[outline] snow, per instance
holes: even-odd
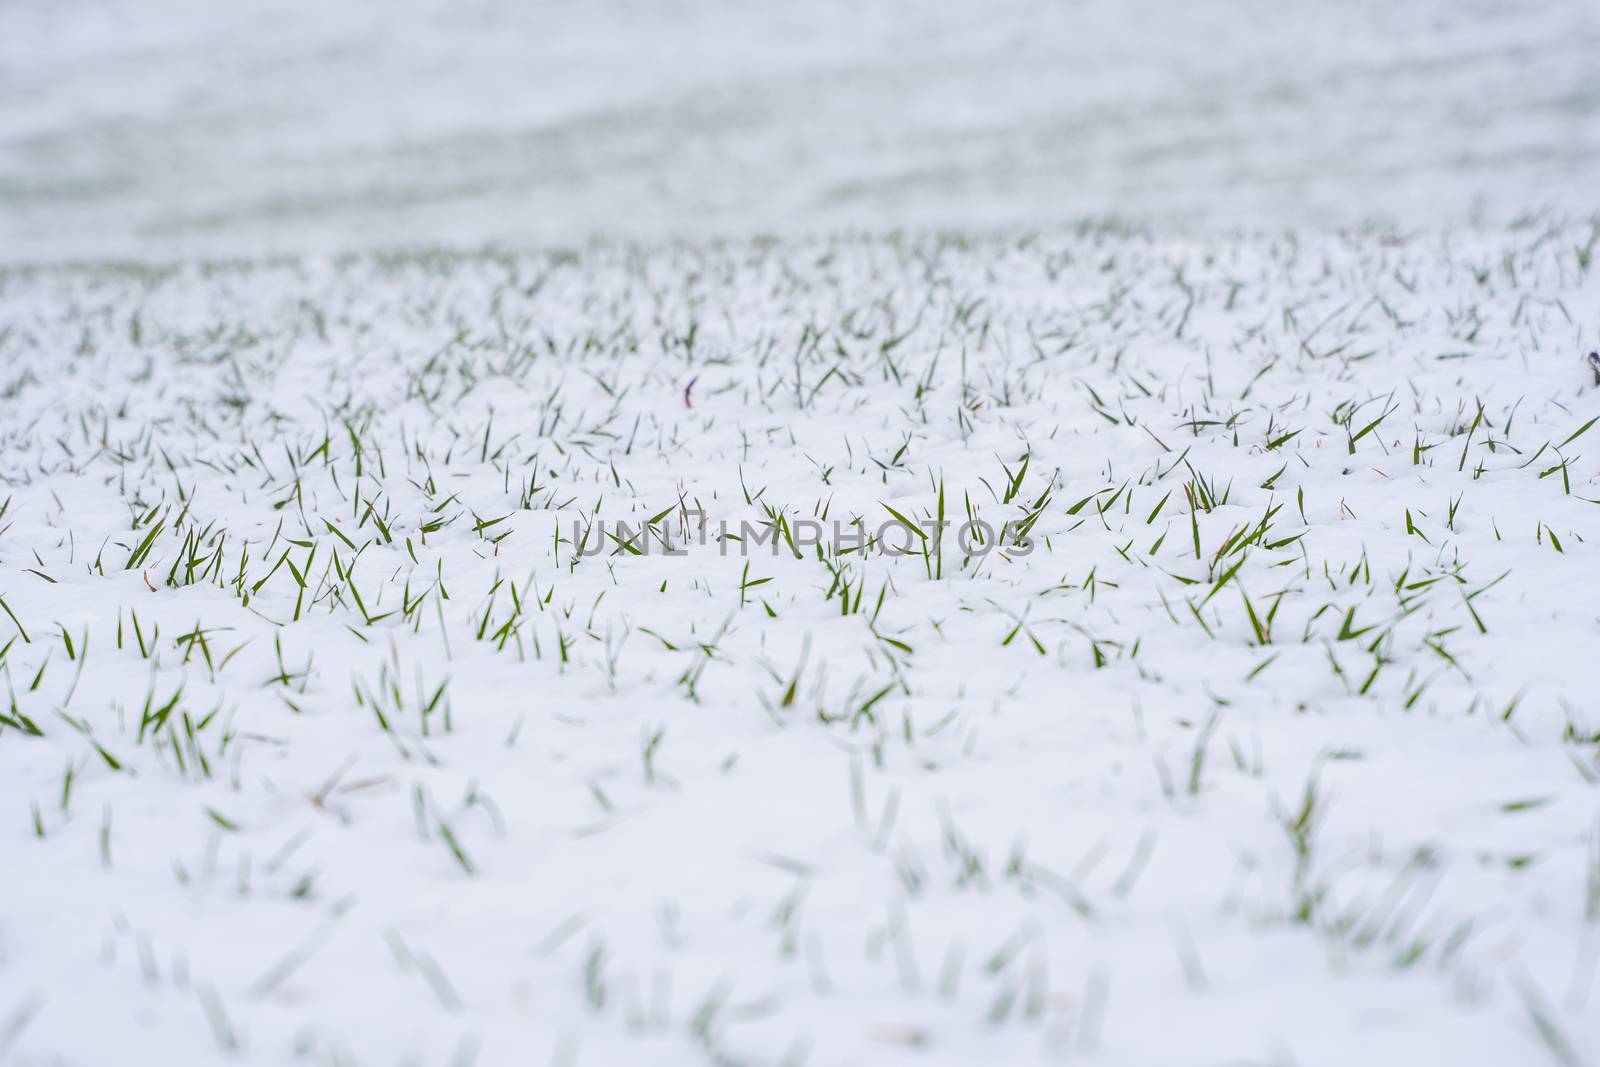
[[[319,257],[163,268],[90,265],[0,272],[1,640],[8,691],[0,734],[0,1054],[14,1063],[570,1063],[1581,1063],[1600,1052],[1600,723],[1593,540],[1600,535],[1600,404],[1593,370],[1600,226],[1541,221],[1520,227],[1183,237],[1094,225],[1027,238],[846,237],[516,253]],[[947,519],[1032,520],[1025,542],[965,556],[949,533],[940,556],[714,540],[742,524],[926,520],[943,493]],[[653,534],[575,555],[583,528],[647,521]]]
[[[1600,585],[1591,547],[1600,533],[1600,8],[1590,0],[1191,0],[816,0],[812,3],[444,0],[8,0],[0,9],[0,1064],[549,1065],[1578,1064],[1600,1062]]]
[[[1007,232],[1102,216],[1178,229],[1349,224],[1378,219],[1406,230],[1478,220],[1501,224],[1544,209],[1587,215],[1600,156],[1600,8],[1592,0],[1324,2],[1313,0],[997,0],[977,6],[941,0],[819,0],[804,4],[707,0],[507,3],[502,0],[360,0],[313,4],[271,0],[8,0],[0,15],[0,258],[231,256],[417,244],[581,244],[593,236],[659,239],[908,227]]]

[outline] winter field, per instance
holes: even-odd
[[[745,1],[6,0],[0,16],[0,1065],[977,1067],[984,1064],[1600,1066],[1600,355],[1600,8],[1591,0],[1201,0]]]
[[[1498,225],[1549,208],[1586,217],[1600,205],[1600,3],[1588,0],[803,0],[9,0],[0,5],[0,260],[348,251],[429,243],[575,245],[597,235],[624,240],[934,227],[1035,229],[1104,216],[1171,228],[1385,223],[1402,229],[1479,219]]]
[[[16,269],[0,275],[3,414],[4,908],[0,915],[0,1046],[17,1063],[1451,1063],[1585,1063],[1600,1047],[1600,615],[1592,544],[1600,535],[1600,408],[1593,367],[1600,225],[1536,225],[1489,234],[1171,240],[1100,228],[1019,240],[849,239],[519,256],[426,254],[198,267]]]

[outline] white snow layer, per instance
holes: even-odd
[[[1542,225],[1433,235],[1161,240],[1103,227],[1029,240],[842,239],[524,256],[419,255],[150,270],[100,267],[0,271],[0,658],[0,1057],[19,1064],[381,1064],[1581,1064],[1600,1051],[1600,567],[1600,391],[1583,355],[1595,346],[1599,227]],[[125,236],[174,219],[159,182],[88,211]],[[958,543],[969,513],[1007,531],[1003,545]],[[86,49],[161,49],[161,25]],[[1222,180],[1201,151],[1196,196]],[[168,107],[135,83],[127,107]],[[392,147],[349,155],[381,170]],[[907,531],[941,513],[944,537]]]
[[[540,0],[355,0],[309,3],[286,0],[12,0],[0,5],[0,260],[331,250],[419,243],[576,244],[593,237],[690,237],[926,226],[1003,230],[1097,217],[1206,228],[1385,221],[1405,228],[1482,219],[1503,223],[1539,209],[1592,212],[1600,179],[1600,5],[1591,0],[988,0],[811,0],[797,4],[757,0]]]

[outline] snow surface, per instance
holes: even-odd
[[[1592,0],[991,0],[662,0],[228,0],[10,0],[0,5],[0,962],[0,1064],[836,1065],[1111,1064],[1587,1064],[1600,1056],[1600,484],[1600,221],[1600,6]]]
[[[1009,230],[1102,216],[1186,228],[1386,221],[1401,227],[1512,220],[1543,208],[1592,212],[1600,163],[1600,5],[1591,0],[1031,0],[810,0],[801,4],[761,0],[329,0],[9,0],[0,6],[0,260],[352,249],[428,242],[575,244],[593,237],[690,237],[906,226]]]
[[[1600,606],[1600,390],[1583,354],[1597,346],[1600,226],[1538,225],[1479,232],[1177,239],[1102,227],[1022,240],[835,239],[514,255],[425,254],[156,268],[79,267],[0,271],[0,637],[7,686],[0,741],[0,1057],[21,1064],[369,1064],[1584,1063],[1600,1052]],[[709,540],[668,557],[659,539],[707,529],[924,519],[1026,521],[1023,541],[967,556],[949,535],[929,555]],[[651,532],[575,555],[574,533],[622,520]]]

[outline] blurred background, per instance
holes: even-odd
[[[1600,208],[1600,3],[1595,0],[832,0],[322,0],[0,0],[0,260],[246,254],[439,244],[568,245],[599,237],[638,239],[916,227],[995,230],[1110,218],[1180,229],[1501,222],[1544,208],[1583,216]]]

